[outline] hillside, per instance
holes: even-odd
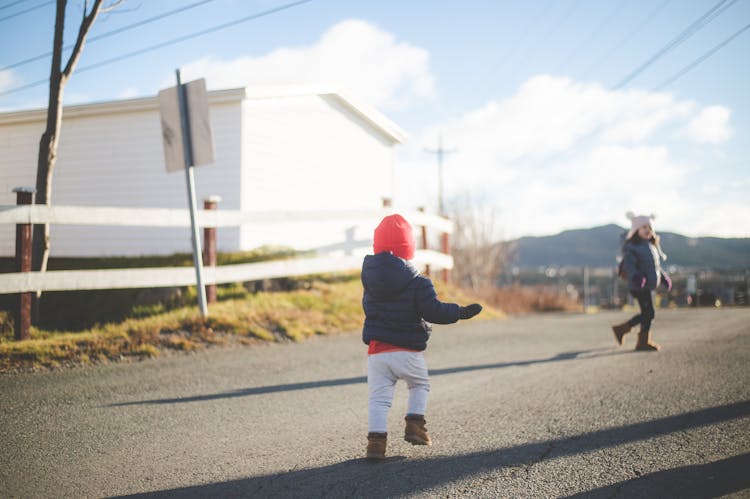
[[[565,231],[557,235],[538,237],[524,237],[511,242],[514,247],[514,264],[523,267],[554,266],[582,266],[601,267],[614,265],[616,257],[619,253],[620,239],[626,229],[613,224],[593,228]],[[678,234],[660,231],[663,249],[668,256],[668,264],[677,266],[728,269],[750,268],[750,238],[725,238],[707,237],[691,238]]]

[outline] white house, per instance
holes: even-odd
[[[216,163],[195,168],[197,202],[213,194],[222,197],[218,208],[248,211],[373,209],[381,206],[383,197],[392,197],[394,146],[406,139],[403,130],[382,115],[334,89],[292,88],[240,88],[208,92]],[[166,173],[157,98],[150,97],[65,107],[52,195],[52,205],[187,208],[185,173]],[[189,230],[172,228],[51,226],[51,256],[149,255],[191,251]],[[0,205],[16,204],[12,188],[35,185],[38,144],[46,119],[46,110],[0,113]],[[342,227],[309,226],[249,227],[219,229],[218,246],[220,251],[248,250],[263,244],[284,244],[303,249],[342,240]],[[0,225],[0,256],[14,255],[14,226]]]

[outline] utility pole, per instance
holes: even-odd
[[[443,164],[445,155],[455,152],[456,149],[447,150],[443,148],[442,132],[438,136],[438,145],[437,149],[429,149],[425,148],[425,152],[432,154],[436,154],[438,165],[438,207],[439,215],[445,215],[443,191]]]

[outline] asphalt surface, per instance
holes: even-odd
[[[658,353],[633,352],[634,334],[629,334],[623,347],[616,346],[608,324],[628,316],[620,311],[586,315],[543,315],[497,321],[470,321],[436,328],[426,353],[432,384],[427,420],[434,446],[412,446],[402,440],[406,390],[400,382],[389,418],[388,460],[373,463],[363,459],[367,428],[366,354],[358,334],[314,338],[303,343],[235,348],[217,348],[195,354],[51,372],[0,375],[0,497],[302,497],[306,498],[401,497],[750,497],[750,309],[658,311],[653,336],[664,348]]]

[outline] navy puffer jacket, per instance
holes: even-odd
[[[641,289],[654,290],[659,286],[662,272],[659,253],[656,247],[648,241],[638,238],[626,241],[623,247],[623,270],[628,278],[628,285],[630,290],[637,290]]]
[[[372,340],[382,341],[394,345],[421,351],[425,349],[431,330],[429,322],[443,324],[456,323],[459,319],[459,304],[439,302],[431,280],[421,275],[411,263],[384,251],[383,253],[365,256],[361,276],[364,289],[363,304],[365,319],[363,330],[363,340],[367,345]]]

